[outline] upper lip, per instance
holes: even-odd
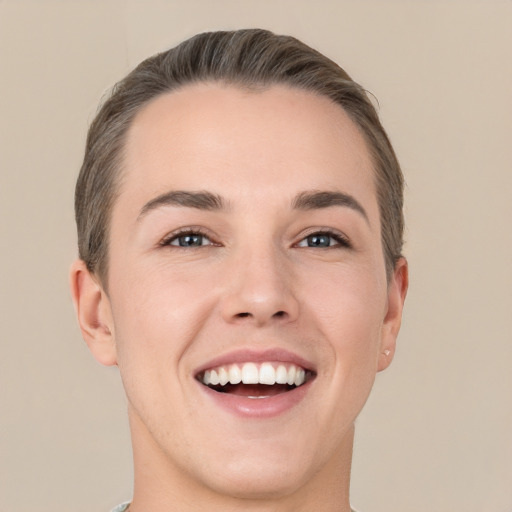
[[[288,350],[279,348],[264,349],[266,350],[243,349],[239,349],[219,356],[206,362],[196,369],[194,373],[196,376],[209,369],[229,364],[251,362],[257,363],[268,362],[274,362],[291,363],[301,367],[307,371],[316,372],[313,363],[294,353]]]

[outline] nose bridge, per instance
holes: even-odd
[[[249,245],[233,253],[230,263],[229,280],[223,305],[223,316],[227,322],[253,322],[260,325],[270,321],[293,321],[298,315],[298,304],[293,289],[293,275],[285,254],[271,242],[263,246]]]

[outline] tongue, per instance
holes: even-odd
[[[240,396],[273,396],[287,391],[291,388],[284,384],[265,385],[263,384],[241,384],[233,385],[229,384],[221,388],[224,392]]]

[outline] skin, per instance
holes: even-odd
[[[389,282],[386,278],[379,214],[371,160],[363,137],[344,111],[324,97],[278,85],[256,93],[214,84],[197,84],[157,98],[139,112],[128,134],[120,194],[112,212],[108,291],[80,260],[72,266],[71,285],[82,333],[96,359],[105,365],[118,365],[127,395],[135,465],[134,499],[129,511],[198,510],[239,511],[350,511],[348,493],[354,422],[367,399],[377,372],[386,368],[393,358],[407,287],[407,263],[400,259]],[[317,375],[302,402],[275,418],[245,419],[220,409],[203,395],[193,371],[216,356],[245,348],[284,348],[313,363]],[[209,192],[223,197],[227,207],[217,211],[164,204],[141,213],[145,206],[160,195],[176,190]],[[293,208],[293,198],[307,191],[343,192],[360,203],[366,214],[344,205],[307,209]],[[204,233],[203,245],[190,248],[162,244],[184,226]],[[327,237],[330,247],[308,247],[308,235],[328,230],[349,240],[349,246]]]

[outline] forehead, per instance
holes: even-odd
[[[188,86],[154,99],[137,114],[128,132],[124,152],[123,178],[119,198],[132,205],[173,189],[193,190],[204,189],[236,199],[267,202],[278,197],[292,197],[303,190],[324,189],[337,189],[360,197],[362,201],[375,199],[372,163],[364,138],[344,110],[327,98],[310,92],[283,86],[274,86],[254,92],[227,85],[205,83]],[[369,205],[370,210],[377,205]]]

